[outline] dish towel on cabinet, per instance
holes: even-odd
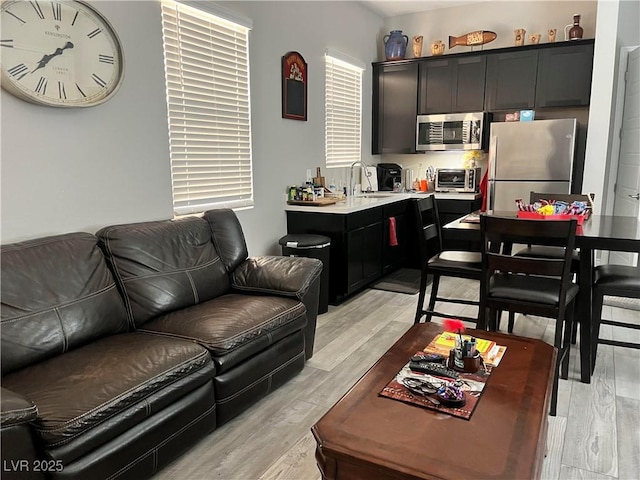
[[[397,246],[398,244],[397,236],[396,231],[396,221],[395,217],[390,217],[389,220],[389,245],[392,246]]]

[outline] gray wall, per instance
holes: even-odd
[[[92,2],[111,22],[123,42],[126,65],[125,79],[119,92],[102,106],[85,109],[58,109],[36,106],[17,99],[3,90],[1,94],[2,146],[2,222],[1,241],[6,243],[39,236],[80,230],[92,232],[105,225],[168,218],[172,217],[171,193],[161,30],[160,3],[155,1]],[[305,181],[308,170],[324,165],[324,51],[329,47],[356,58],[366,65],[363,94],[363,158],[370,161],[371,103],[371,62],[377,60],[375,38],[382,26],[383,20],[357,2],[218,2],[224,6],[253,19],[253,29],[250,38],[250,57],[255,208],[237,212],[245,231],[250,254],[278,253],[277,240],[286,233],[284,194],[286,185]],[[308,122],[281,119],[280,63],[282,55],[291,50],[299,51],[309,64]],[[344,168],[330,173],[323,168],[325,177],[344,178]]]
[[[2,143],[1,148],[2,173],[1,186],[2,242],[78,230],[91,231],[108,224],[166,218],[171,215],[170,179],[163,58],[159,2],[91,2],[112,23],[123,44],[125,59],[125,79],[118,93],[103,105],[84,109],[66,109],[37,106],[18,99],[1,90]]]
[[[637,2],[599,2],[598,26],[595,22],[594,2],[541,2],[546,8],[533,7],[537,2],[489,2],[476,5],[473,10],[447,8],[441,11],[383,20],[357,2],[221,2],[253,20],[250,52],[255,208],[238,212],[251,254],[276,253],[277,239],[287,231],[283,209],[285,185],[304,181],[307,170],[324,164],[323,52],[329,47],[361,60],[368,67],[364,74],[363,111],[363,159],[370,164],[385,158],[370,155],[371,109],[371,62],[382,59],[382,36],[393,28],[400,28],[410,35],[425,35],[425,56],[432,40],[481,28],[499,32],[498,40],[487,46],[506,46],[513,28],[521,26],[530,32],[559,27],[570,21],[570,13],[582,13],[586,37],[597,36],[594,82],[587,153],[587,169],[591,168],[596,185],[588,190],[602,194],[611,133],[613,74],[611,70],[620,41],[616,36],[638,31],[638,20],[630,20],[628,14],[637,12]],[[151,1],[92,2],[113,24],[123,41],[126,63],[125,81],[116,96],[101,106],[83,110],[37,107],[17,99],[2,90],[1,201],[1,242],[5,243],[38,236],[78,230],[91,231],[108,224],[169,218],[172,214],[159,2]],[[305,122],[281,119],[280,99],[280,58],[289,50],[299,51],[309,63],[309,120]],[[345,179],[345,169],[323,170],[326,178]],[[595,129],[595,119],[603,119]]]

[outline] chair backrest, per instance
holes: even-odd
[[[432,194],[427,197],[414,201],[414,216],[416,220],[415,229],[418,239],[420,255],[421,265],[425,265],[430,258],[442,251],[441,230],[437,204]]]
[[[571,279],[570,269],[575,240],[577,221],[573,220],[566,221],[521,219],[513,217],[508,218],[482,215],[481,219],[483,269],[486,282],[495,271],[533,275],[559,277],[564,286],[568,286]],[[501,253],[505,250],[510,252],[510,246],[517,243],[526,244],[564,247],[565,255],[561,258],[538,258],[515,256]]]

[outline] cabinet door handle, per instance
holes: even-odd
[[[640,199],[640,193],[638,193],[634,195],[629,194],[628,196],[631,198],[638,200]]]

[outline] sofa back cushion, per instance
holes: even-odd
[[[127,319],[124,305],[103,255],[97,245],[97,237],[87,233],[72,233],[5,245],[1,249],[1,358],[3,375],[83,345],[95,339],[127,330]]]
[[[105,254],[123,295],[130,319],[136,327],[159,315],[206,301],[226,293],[229,288],[229,277],[212,242],[210,229],[206,221],[198,217],[189,217],[184,219],[147,222],[106,227],[97,232],[99,243]]]
[[[246,260],[248,256],[248,252],[242,228],[234,211],[230,209],[213,209],[205,212],[203,216],[209,224],[213,241],[229,273],[233,272],[236,268]]]

